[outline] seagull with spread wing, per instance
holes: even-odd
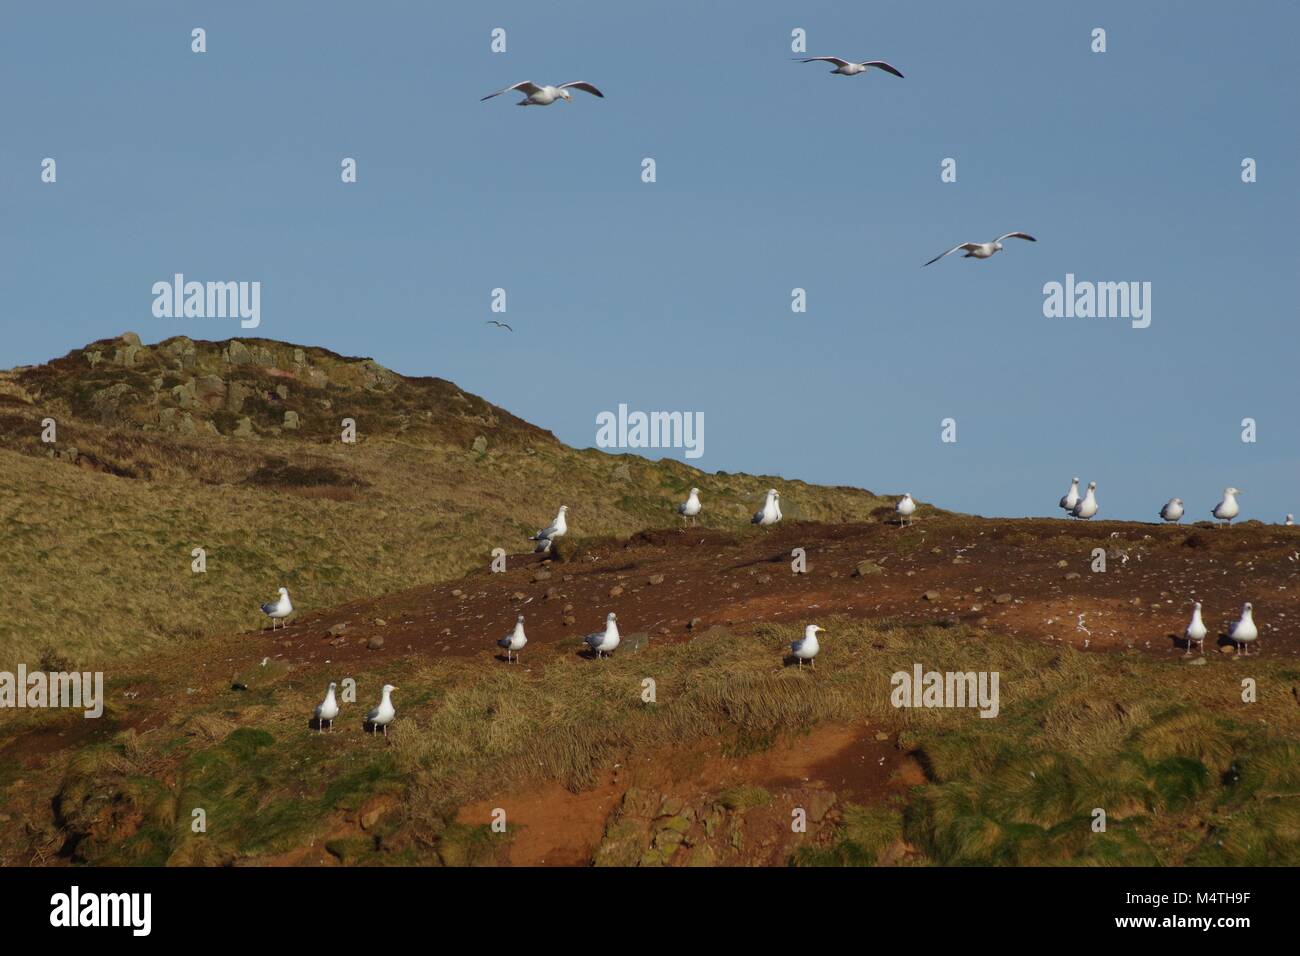
[[[511,326],[505,323],[495,320],[487,320],[485,324],[490,324],[507,330],[513,332],[513,330]]]
[[[1034,237],[1023,232],[1009,232],[990,242],[982,243],[966,242],[955,246],[938,256],[925,263],[923,267],[931,264],[961,249],[966,251],[965,258],[987,259],[1003,249],[1003,240],[1010,238],[1016,238],[1033,242],[1037,241]]]
[[[580,89],[602,99],[605,95],[592,84],[584,81],[576,81],[554,86],[534,84],[530,81],[524,81],[482,97],[481,102],[510,91],[518,91],[526,97],[516,105],[525,106],[535,105],[546,106],[558,101],[571,101],[570,89]]]
[[[826,62],[834,64],[836,68],[829,73],[847,76],[854,76],[865,72],[871,68],[876,68],[900,78],[905,77],[902,73],[891,65],[884,61],[850,62],[835,56],[822,56],[801,59],[795,58],[804,63],[813,62]]]

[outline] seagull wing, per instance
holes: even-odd
[[[970,242],[966,242],[955,246],[924,264],[923,267],[934,263],[952,253],[964,249],[968,251],[976,248],[981,244]]]
[[[604,98],[604,94],[591,83],[584,81],[576,81],[567,83],[560,85],[559,89],[574,88],[582,90],[600,98]]]
[[[1022,232],[1011,232],[998,237],[995,241],[996,243],[1008,238],[1017,238],[1029,241],[1037,241],[1034,237]]]
[[[539,91],[541,88],[530,81],[523,81],[490,94],[481,98],[481,102],[510,91],[517,90],[529,96]]]
[[[263,613],[270,615],[277,609],[277,604],[273,603],[265,603],[260,606]]]
[[[859,64],[865,67],[874,67],[903,79],[904,75],[893,66],[884,61],[867,61]]]
[[[830,62],[834,64],[838,67],[843,67],[849,65],[847,61],[838,57],[830,56],[821,56],[799,60],[804,63],[817,61]]]

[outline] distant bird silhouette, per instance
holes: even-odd
[[[513,330],[511,326],[505,323],[495,320],[487,320],[486,324],[490,324],[507,330],[513,332]]]

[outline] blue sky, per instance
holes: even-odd
[[[1298,147],[1294,50],[1300,7],[1287,3],[1114,2],[624,3],[58,3],[7,2],[1,11],[0,292],[1,366],[38,362],[130,328],[150,343],[178,333],[213,340],[242,334],[235,320],[153,318],[151,284],[171,277],[262,282],[262,336],[369,356],[403,373],[444,376],[583,447],[595,444],[595,415],[619,406],[705,413],[705,469],[754,471],[915,495],[946,507],[992,515],[1050,514],[1072,475],[1098,481],[1102,516],[1149,519],[1175,494],[1202,518],[1229,483],[1243,489],[1243,516],[1274,520],[1300,510],[1300,425],[1296,424]],[[1082,280],[1152,282],[1152,322],[1044,318],[1042,285],[1070,273]],[[519,80],[596,82],[607,96],[530,110],[484,94]],[[830,77],[826,65],[791,63],[791,29],[806,29],[810,54],[889,60],[907,76]],[[924,270],[920,264],[958,241],[989,239],[1015,228],[1038,236],[985,262],[950,257]],[[513,335],[485,326],[492,288],[506,288]],[[357,158],[359,183],[340,183],[342,157]],[[957,444],[939,442],[941,418],[958,420]],[[206,28],[208,53],[190,52],[190,29]],[[40,161],[57,159],[58,183],[40,183]],[[1257,159],[1259,182],[1241,183],[1242,158]],[[792,288],[807,289],[808,312],[790,312]],[[492,28],[507,29],[507,53],[490,52]],[[1107,53],[1090,52],[1092,28],[1107,29]],[[1241,419],[1258,420],[1258,442],[1241,442]],[[939,181],[944,157],[957,159],[957,183]],[[642,158],[656,159],[658,182],[641,183]]]

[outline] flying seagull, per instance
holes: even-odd
[[[1003,249],[1002,241],[1009,238],[1017,238],[1033,242],[1038,240],[1024,232],[1010,232],[999,237],[991,242],[981,243],[966,242],[955,246],[938,256],[925,263],[923,267],[932,264],[948,255],[961,250],[966,250],[965,258],[987,259]]]
[[[340,710],[336,697],[336,682],[331,682],[328,686],[327,693],[324,700],[315,707],[314,714],[317,721],[318,732],[323,732],[324,726],[328,722],[332,733],[332,722],[338,715]]]
[[[506,92],[517,91],[525,95],[525,99],[516,104],[522,106],[547,106],[561,100],[569,102],[572,98],[569,89],[580,89],[602,99],[605,95],[590,83],[583,81],[576,81],[554,86],[540,86],[529,81],[524,81],[497,91],[480,99],[484,101]]]
[[[1184,514],[1184,505],[1182,499],[1175,497],[1163,506],[1160,512],[1160,516],[1164,521],[1177,523]]]
[[[1212,515],[1217,519],[1226,521],[1229,527],[1233,518],[1239,514],[1239,506],[1235,496],[1243,492],[1233,487],[1227,487],[1224,491],[1222,500],[1212,510]]]
[[[392,685],[384,684],[380,703],[367,713],[365,720],[372,728],[372,733],[374,727],[382,727],[385,737],[387,733],[387,725],[392,722],[395,717],[395,709],[391,699],[391,692],[399,688]]]
[[[495,320],[487,320],[485,324],[490,324],[507,330],[512,332],[513,330],[511,326],[505,323]]]
[[[530,540],[537,542],[535,553],[549,551],[554,539],[564,536],[567,532],[567,523],[565,517],[567,510],[567,505],[562,505],[553,523],[530,538]]]
[[[833,63],[836,67],[830,73],[846,76],[854,76],[865,72],[870,68],[876,68],[900,78],[904,76],[900,71],[884,61],[850,62],[835,56],[820,56],[801,59],[795,58],[804,63],[813,62],[824,62]]]
[[[804,638],[793,642],[790,646],[792,655],[797,661],[800,668],[805,660],[810,661],[815,670],[815,658],[820,649],[816,634],[825,630],[816,625],[807,625]]]
[[[276,627],[276,622],[286,618],[294,611],[286,588],[282,587],[278,589],[279,597],[277,601],[261,604],[261,611],[271,619],[273,631]]]
[[[519,614],[513,632],[503,637],[497,641],[497,645],[507,650],[507,656],[508,662],[520,658],[518,653],[527,643],[524,627],[524,616]]]

